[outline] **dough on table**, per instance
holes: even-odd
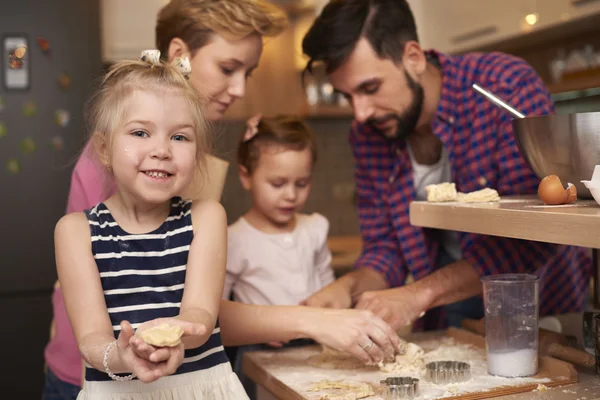
[[[485,188],[480,190],[468,193],[458,193],[458,201],[466,203],[477,202],[497,202],[501,199],[498,193],[495,189]]]
[[[425,352],[421,347],[413,343],[408,343],[404,354],[398,355],[395,356],[395,360],[391,362],[383,362],[378,365],[381,372],[392,373],[409,376],[414,376],[414,374],[419,374],[425,364],[423,359]]]
[[[496,202],[500,201],[500,197],[498,193],[495,189],[487,188],[467,193],[457,192],[455,185],[455,183],[443,182],[445,183],[427,185],[425,188],[427,193],[427,201],[432,202],[452,202],[457,201],[463,203],[488,202]]]
[[[427,201],[432,202],[443,202],[456,201],[457,197],[457,193],[455,183],[443,182],[445,183],[427,185],[425,188],[427,195]]]
[[[181,342],[181,337],[183,334],[183,330],[180,326],[164,324],[161,324],[144,330],[137,334],[148,344],[158,347],[173,347],[179,345]]]
[[[326,380],[322,380],[312,385],[307,391],[312,392],[324,391],[326,390],[329,392],[322,394],[319,398],[319,400],[356,400],[375,395],[374,391],[370,384],[359,382],[350,382]]]

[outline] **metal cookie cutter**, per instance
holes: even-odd
[[[455,361],[437,361],[426,364],[426,375],[428,381],[439,385],[443,385],[451,383],[455,383],[467,381],[471,378],[470,366],[468,363]]]
[[[384,400],[414,399],[418,393],[419,379],[408,377],[389,377],[386,379],[380,381],[383,389],[382,393]]]

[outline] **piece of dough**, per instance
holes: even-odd
[[[425,364],[423,358],[425,351],[419,346],[413,343],[408,343],[404,354],[396,356],[394,361],[390,363],[383,362],[379,364],[380,371],[388,373],[405,374],[409,376],[413,373],[419,373]]]
[[[498,193],[495,189],[485,188],[480,190],[468,193],[458,193],[458,201],[463,203],[486,202],[497,202],[501,199]]]
[[[359,382],[357,383],[351,382],[323,380],[318,382],[317,382],[306,390],[310,392],[315,392],[327,390],[331,392],[322,394],[319,398],[319,400],[356,400],[375,395],[374,391],[370,384]]]
[[[425,188],[427,195],[427,201],[432,202],[443,202],[456,201],[457,197],[457,193],[455,183],[443,182],[445,183],[427,185]]]
[[[181,337],[183,333],[183,329],[181,327],[174,325],[162,324],[146,329],[138,335],[148,344],[158,347],[171,347],[178,346],[181,342]]]

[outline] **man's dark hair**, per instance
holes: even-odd
[[[317,62],[324,62],[328,73],[335,71],[350,55],[360,38],[365,37],[379,57],[390,59],[396,62],[400,62],[405,44],[409,41],[418,41],[416,27],[413,15],[406,0],[331,0],[325,7],[304,38],[302,43],[303,51],[309,58],[306,68],[307,72],[312,72],[313,64]]]

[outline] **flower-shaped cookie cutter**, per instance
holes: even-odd
[[[408,377],[390,377],[380,381],[382,388],[382,397],[386,400],[412,399],[418,395],[419,379]]]
[[[469,380],[471,377],[470,365],[466,362],[452,361],[437,361],[426,364],[426,377],[429,382],[440,385],[463,382]]]

